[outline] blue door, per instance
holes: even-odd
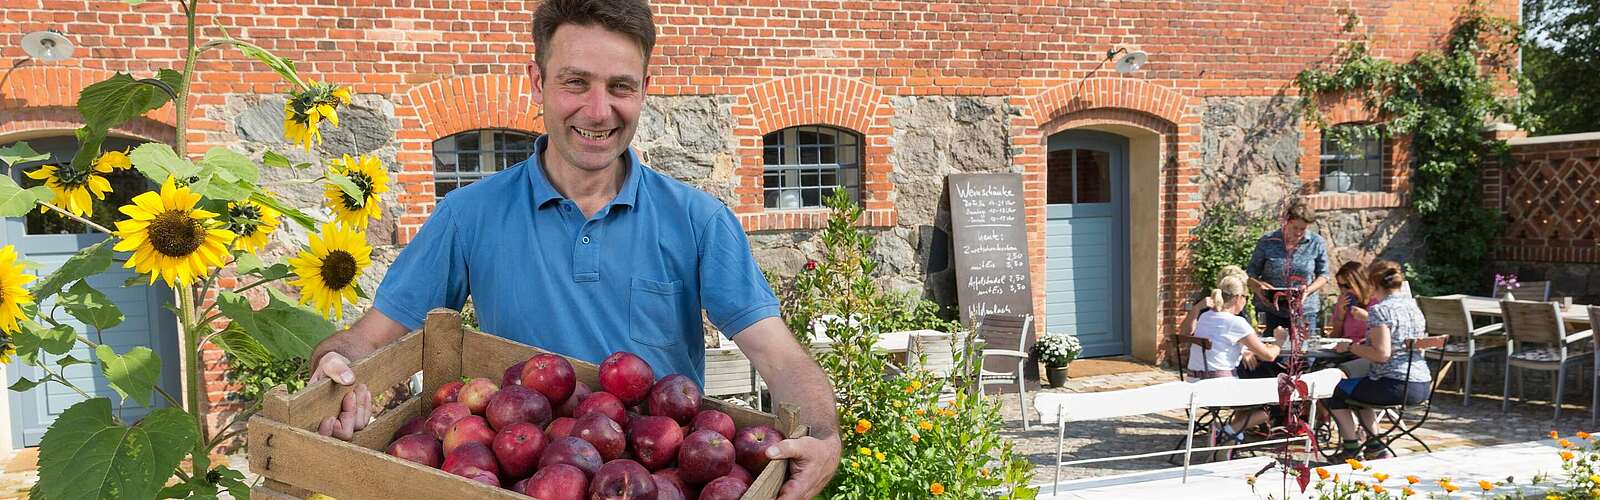
[[[1100,132],[1073,130],[1058,133],[1048,138],[1046,232],[1045,255],[1047,271],[1046,288],[1046,332],[1073,333],[1083,343],[1083,357],[1128,355],[1131,343],[1127,327],[1127,190],[1126,185],[1128,143],[1125,137]]]
[[[123,323],[99,333],[100,342],[109,345],[118,353],[124,353],[138,346],[146,346],[156,351],[163,363],[161,386],[173,395],[180,394],[175,319],[160,307],[171,300],[173,292],[163,284],[123,286],[134,273],[121,267],[126,255],[119,255],[108,272],[89,278],[90,285],[105,294],[118,305],[125,317]],[[41,264],[43,268],[32,272],[41,276],[52,272],[79,250],[103,240],[108,236],[52,213],[42,214],[35,211],[22,218],[5,218],[1,244],[14,245],[21,257]],[[48,383],[25,393],[9,392],[11,411],[11,435],[15,446],[36,446],[49,426],[62,411],[85,398],[59,383]],[[92,395],[111,398],[116,415],[125,422],[135,421],[150,411],[132,400],[124,401],[108,384],[98,367],[93,364],[76,364],[65,369],[64,375]],[[113,221],[122,216],[115,209],[151,186],[137,171],[129,170],[110,174],[113,191],[105,200],[96,202],[92,219],[104,226],[113,227]],[[27,141],[36,151],[53,154],[48,163],[68,164],[77,148],[75,140],[68,136]],[[36,381],[45,375],[39,368],[13,363],[6,367],[8,385],[23,377]],[[13,179],[25,186],[37,185],[39,181],[24,178],[20,172],[48,162],[22,164],[19,169],[12,169]],[[95,333],[63,312],[58,312],[56,318],[96,338]],[[93,351],[79,344],[68,354],[80,360],[96,360]],[[104,148],[121,150],[138,143],[124,139],[108,138]],[[42,357],[47,366],[56,369],[57,356],[46,354]],[[40,311],[49,311],[55,302],[54,296],[40,304]],[[164,405],[164,399],[154,397],[152,405]],[[12,141],[0,141],[1,148]]]

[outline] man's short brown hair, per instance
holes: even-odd
[[[535,61],[542,71],[548,58],[550,42],[559,27],[566,24],[596,26],[634,38],[641,48],[647,65],[656,39],[656,30],[647,0],[545,0],[536,11],[533,24],[533,33],[536,46]]]
[[[1294,198],[1290,200],[1285,208],[1284,217],[1286,221],[1301,221],[1309,224],[1317,222],[1317,215],[1314,209],[1309,206],[1303,198]]]

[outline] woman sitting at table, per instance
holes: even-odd
[[[1371,362],[1371,369],[1366,377],[1346,379],[1337,386],[1333,397],[1326,402],[1338,426],[1341,440],[1341,455],[1345,458],[1363,457],[1367,459],[1385,458],[1388,454],[1382,443],[1370,442],[1363,448],[1359,439],[1361,427],[1357,427],[1347,401],[1357,401],[1372,405],[1419,404],[1428,398],[1431,374],[1424,357],[1411,355],[1405,348],[1405,340],[1425,337],[1424,318],[1414,299],[1400,292],[1404,284],[1404,275],[1399,265],[1391,261],[1379,261],[1368,268],[1368,277],[1375,289],[1373,298],[1378,303],[1370,308],[1366,338],[1362,343],[1340,344],[1334,347],[1336,352],[1348,352]],[[1365,427],[1375,426],[1376,414],[1372,409],[1361,409],[1358,415]]]
[[[1192,336],[1211,340],[1210,350],[1202,350],[1199,346],[1191,345],[1186,370],[1190,379],[1230,378],[1235,376],[1235,368],[1240,366],[1243,353],[1247,350],[1254,355],[1253,359],[1271,360],[1277,358],[1286,333],[1281,327],[1274,331],[1275,344],[1266,344],[1255,333],[1255,328],[1241,315],[1250,296],[1244,272],[1238,266],[1227,266],[1221,270],[1217,288],[1209,296],[1193,304],[1179,331],[1192,331]],[[1226,436],[1236,441],[1243,441],[1242,430],[1264,421],[1267,415],[1262,409],[1244,412],[1237,412],[1223,430]]]
[[[1368,316],[1368,309],[1378,302],[1372,299],[1372,287],[1364,273],[1362,263],[1355,261],[1351,261],[1342,265],[1334,275],[1340,294],[1335,304],[1332,315],[1329,336],[1347,339],[1356,343],[1362,342],[1366,337]],[[1347,377],[1360,377],[1366,375],[1370,369],[1370,362],[1364,359],[1359,359],[1340,364],[1339,368],[1345,372]]]

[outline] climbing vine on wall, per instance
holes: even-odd
[[[1529,130],[1537,119],[1528,112],[1532,88],[1516,72],[1515,64],[1521,31],[1514,21],[1490,16],[1477,1],[1461,9],[1442,50],[1426,52],[1403,64],[1372,56],[1365,40],[1359,37],[1341,46],[1335,67],[1306,69],[1296,77],[1303,115],[1338,144],[1351,146],[1361,139],[1376,136],[1410,136],[1412,162],[1410,202],[1420,219],[1428,271],[1441,287],[1462,291],[1484,288],[1492,241],[1500,232],[1500,215],[1483,206],[1480,183],[1483,164],[1506,157],[1507,144],[1484,133],[1487,123],[1508,122]],[[1378,119],[1365,125],[1331,128],[1320,113],[1317,105],[1332,96],[1354,96]],[[1344,27],[1354,33],[1361,24],[1352,12]]]

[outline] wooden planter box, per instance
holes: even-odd
[[[338,413],[342,399],[353,388],[324,380],[292,395],[280,387],[266,393],[263,409],[246,423],[250,469],[265,479],[252,493],[266,499],[302,499],[314,491],[342,500],[419,498],[436,499],[524,499],[528,497],[388,455],[385,451],[394,431],[412,418],[432,412],[431,396],[441,384],[467,376],[500,381],[504,368],[546,351],[462,327],[460,313],[446,309],[431,310],[424,326],[354,364],[355,380],[376,392],[405,383],[416,373],[422,372],[423,392],[377,417],[348,442],[316,433],[320,420]],[[760,424],[772,425],[793,438],[806,433],[805,427],[795,424],[793,407],[785,409],[783,418],[704,398],[701,408],[718,410],[731,415],[739,428]],[[774,499],[787,476],[787,460],[774,460],[756,477],[743,499],[748,500]],[[579,380],[599,389],[597,366],[570,358]]]

